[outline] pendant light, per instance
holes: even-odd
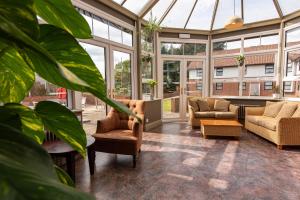
[[[234,1],[234,16],[231,17],[225,25],[225,27],[223,28],[228,29],[236,29],[242,27],[244,23],[243,19],[240,17],[235,15],[235,0]]]

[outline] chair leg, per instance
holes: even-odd
[[[137,167],[136,166],[136,155],[133,155],[133,168]]]

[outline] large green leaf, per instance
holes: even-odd
[[[90,28],[88,24],[85,20],[75,9],[72,4],[70,0],[34,0],[36,9],[39,16],[40,16],[49,23],[62,28],[66,30],[70,33],[77,38],[86,39],[91,38],[91,32]]]
[[[45,137],[44,128],[42,121],[37,115],[34,110],[20,104],[14,103],[9,103],[7,104],[6,104],[2,107],[0,107],[0,110],[5,110],[10,113],[18,115],[19,118],[21,122],[21,127],[22,133],[31,138],[35,141],[40,144],[43,142]]]
[[[24,199],[38,200],[42,199],[46,200],[61,199],[80,200],[95,199],[87,194],[77,191],[72,187],[70,187],[62,183],[60,183],[52,163],[51,159],[45,150],[39,145],[13,128],[0,124],[0,172],[0,200],[13,199]]]
[[[11,22],[15,24],[15,25],[29,36],[35,39],[38,37],[39,31],[38,23],[36,15],[34,8],[33,0],[1,0],[0,3],[0,15],[4,17]]]
[[[67,108],[55,102],[47,101],[42,101],[37,104],[35,110],[42,119],[46,129],[54,133],[58,137],[64,141],[69,144],[76,150],[84,156],[86,155],[86,135],[79,121],[73,112]]]
[[[17,50],[17,49],[12,46],[8,46],[3,40],[0,40],[0,98],[0,102],[4,103],[11,102],[19,102],[24,99],[24,98],[28,93],[34,82],[35,78],[34,72],[32,70],[23,59]]]
[[[55,166],[56,173],[61,183],[65,183],[63,184],[68,185],[74,187],[75,187],[75,185],[73,181],[70,177],[64,170],[59,167],[55,165],[54,168]]]

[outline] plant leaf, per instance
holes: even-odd
[[[53,167],[55,167],[56,173],[61,183],[66,184],[64,185],[68,185],[72,187],[75,187],[75,185],[73,181],[67,173],[62,169],[56,165]]]
[[[35,78],[34,72],[32,70],[23,59],[17,50],[13,46],[9,46],[2,40],[0,40],[0,98],[0,102],[4,103],[13,102],[19,102],[24,99],[24,98],[28,93],[34,82]]]
[[[77,38],[86,39],[91,38],[91,32],[90,28],[88,24],[85,20],[76,10],[73,6],[70,0],[34,0],[36,10],[39,16],[40,16],[46,21],[50,24],[52,24],[61,28],[67,31]]]
[[[35,108],[35,110],[42,119],[46,129],[54,133],[57,137],[61,139],[67,143],[71,146],[83,156],[85,157],[86,153],[86,135],[79,121],[73,112],[64,106],[59,104],[55,102],[47,101],[40,101]]]
[[[0,107],[0,110],[6,110],[6,111],[17,115],[21,122],[21,129],[23,134],[24,134],[35,141],[40,144],[43,142],[45,137],[44,128],[42,121],[33,110],[27,107],[20,104],[14,103],[9,103],[4,105],[4,107]]]
[[[0,0],[0,15],[4,17],[11,22],[15,24],[18,28],[24,32],[29,36],[35,39],[38,37],[39,31],[38,23],[36,15],[33,4],[33,0],[5,0],[7,1],[2,0],[1,2]]]
[[[76,200],[80,200],[95,199],[87,194],[77,191],[73,188],[63,184],[59,180],[53,167],[53,163],[49,155],[41,146],[25,136],[17,130],[3,124],[0,124],[0,172],[0,191],[5,191],[4,193],[0,192],[0,199],[27,199],[38,200],[42,199],[47,200],[59,199]]]

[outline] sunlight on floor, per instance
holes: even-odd
[[[234,162],[236,154],[236,153],[239,143],[238,141],[230,141],[227,145],[227,146],[224,152],[223,156],[218,165],[216,169],[216,172],[223,174],[229,174],[231,171],[233,167]]]
[[[204,153],[204,152],[198,157],[188,158],[183,161],[182,163],[185,165],[187,165],[193,167],[198,167],[201,163],[202,161],[205,157],[207,153]]]
[[[189,176],[187,176],[179,174],[171,173],[167,173],[168,176],[170,176],[178,178],[189,181],[192,181],[193,179],[193,177]]]
[[[228,182],[224,180],[217,179],[211,178],[208,183],[208,185],[212,187],[217,189],[221,189],[224,190],[228,188]]]

